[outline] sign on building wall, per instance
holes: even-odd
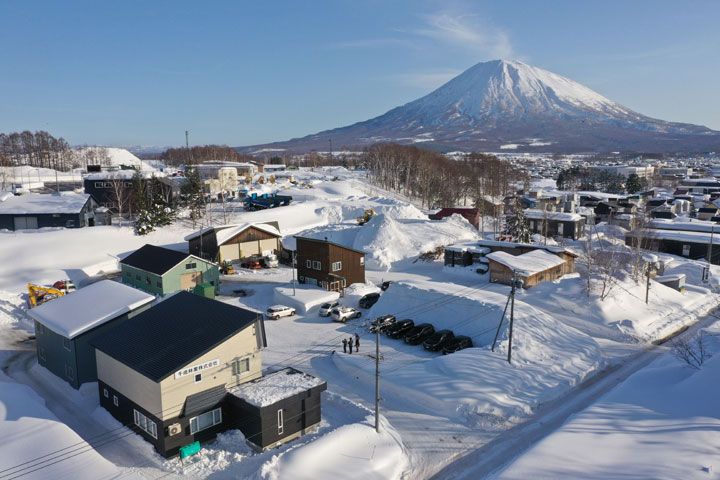
[[[210,368],[217,367],[220,363],[219,359],[213,359],[215,360],[208,361],[201,364],[196,365],[185,368],[175,373],[175,379],[178,379],[188,375],[190,375],[201,372]]]

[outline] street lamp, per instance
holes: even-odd
[[[642,258],[646,265],[646,294],[645,303],[648,304],[650,283],[650,276],[653,272],[659,268],[659,264],[658,257],[653,254],[646,254],[642,256]]]

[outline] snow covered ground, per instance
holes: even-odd
[[[286,184],[256,186],[258,192],[281,188],[294,197],[293,205],[265,211],[246,212],[236,203],[212,206],[211,219],[216,223],[278,221],[283,240],[291,246],[294,234],[326,238],[367,252],[367,285],[353,285],[339,301],[355,308],[361,295],[376,290],[380,281],[394,281],[375,306],[343,325],[318,316],[315,310],[266,324],[268,347],[262,354],[266,371],[290,365],[327,381],[328,389],[323,398],[323,422],[318,431],[260,455],[249,450],[239,432],[228,432],[204,448],[184,473],[176,461],[163,461],[138,437],[122,447],[132,450],[143,469],[137,469],[110,444],[97,452],[123,469],[150,478],[168,473],[217,478],[299,478],[300,471],[309,478],[427,478],[465,454],[497,440],[547,405],[560,400],[594,375],[618,365],[656,340],[690,323],[719,303],[716,291],[720,270],[712,266],[713,282],[706,286],[700,281],[701,264],[678,259],[666,273],[687,273],[687,291],[683,294],[653,282],[647,307],[644,302],[644,286],[626,275],[604,303],[596,294],[587,297],[584,278],[577,274],[517,292],[511,365],[507,362],[508,340],[507,322],[500,331],[498,348],[489,350],[510,291],[508,286],[489,283],[487,276],[463,269],[444,268],[440,261],[418,261],[418,255],[442,245],[479,238],[478,232],[459,216],[432,222],[416,206],[366,183],[363,175],[340,168],[295,171],[295,177],[313,188]],[[67,277],[80,286],[117,274],[117,259],[148,242],[187,251],[183,237],[194,231],[189,220],[185,219],[145,237],[136,237],[130,228],[113,226],[0,233],[0,264],[5,267],[0,282],[0,362],[9,367],[11,379],[33,385],[59,419],[81,430],[83,438],[120,426],[100,408],[93,394],[79,395],[50,374],[44,377],[33,364],[32,344],[26,341],[32,328],[22,309],[27,282],[47,284]],[[472,337],[475,348],[445,356],[381,336],[381,435],[373,433],[371,411],[374,404],[375,335],[368,332],[369,319],[389,313]],[[293,271],[283,266],[276,269],[240,272],[223,278],[219,300],[261,311],[276,303],[278,289],[288,299]],[[358,333],[361,349],[351,355],[342,353],[342,340]],[[377,214],[366,226],[358,227],[355,219],[372,206]],[[81,412],[92,412],[93,424],[78,422]],[[19,365],[15,354],[22,350],[25,364]],[[65,392],[60,402],[53,392]],[[234,296],[241,288],[247,296]]]

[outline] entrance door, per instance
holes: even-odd
[[[181,274],[181,289],[186,290],[195,286],[202,283],[202,272],[191,272],[193,273]]]
[[[28,229],[38,229],[38,222],[37,217],[14,217],[14,226],[15,230]]]
[[[339,281],[335,281],[330,283],[330,291],[339,291],[340,289],[340,283]]]

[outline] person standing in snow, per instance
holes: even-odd
[[[349,353],[352,354],[353,348],[353,340],[351,336],[349,340],[348,339],[349,349]]]
[[[347,339],[343,339],[342,341],[343,345],[343,349],[344,353],[347,353]]]
[[[355,344],[356,352],[359,352],[359,347],[360,343],[359,336],[356,332],[355,334]]]

